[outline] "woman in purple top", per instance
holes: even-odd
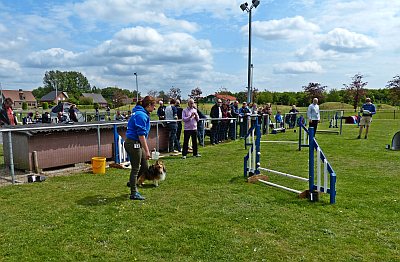
[[[186,159],[186,156],[188,152],[188,146],[189,140],[191,137],[192,142],[193,154],[196,158],[201,156],[202,155],[198,154],[197,139],[197,123],[199,120],[199,116],[195,107],[195,104],[193,99],[189,99],[187,108],[183,110],[182,115],[182,119],[184,123],[184,141],[183,146],[182,159]]]

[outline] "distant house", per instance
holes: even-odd
[[[17,109],[21,109],[22,108],[22,104],[25,102],[29,108],[36,108],[37,106],[37,101],[35,97],[33,96],[32,91],[24,91],[21,89],[17,90],[2,90],[2,100],[3,102],[5,98],[10,98],[12,99],[14,104],[13,108]]]
[[[58,101],[65,101],[69,99],[69,98],[66,92],[58,91],[56,96],[56,92],[54,91],[52,91],[42,97],[40,100],[41,103],[46,102],[51,103],[58,104]]]
[[[93,99],[93,103],[95,103],[99,104],[99,106],[103,108],[107,107],[108,102],[105,99],[101,94],[93,93],[82,93],[82,96],[86,98],[91,98]]]
[[[205,102],[208,103],[215,103],[217,99],[221,99],[223,101],[229,100],[232,101],[232,102],[236,100],[236,97],[230,95],[222,94],[217,94],[217,93],[213,95],[207,95],[209,96],[205,97]]]

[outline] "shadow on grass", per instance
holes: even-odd
[[[129,199],[129,195],[127,194],[121,194],[121,195],[114,197],[110,197],[102,195],[88,196],[79,200],[76,202],[78,205],[89,206],[97,206],[113,204],[117,202],[121,202],[125,201]]]

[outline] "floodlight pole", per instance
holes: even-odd
[[[136,78],[136,89],[137,93],[136,97],[137,101],[136,99],[136,105],[139,101],[138,88],[138,83],[137,72],[134,73],[134,74]]]
[[[240,7],[243,11],[247,11],[249,15],[249,31],[248,50],[248,66],[247,87],[248,91],[247,98],[247,104],[251,103],[252,97],[252,83],[251,69],[252,65],[251,52],[251,40],[252,30],[251,26],[252,22],[252,9],[257,7],[261,1],[257,0],[252,0],[252,4],[249,8],[247,2],[243,3]]]

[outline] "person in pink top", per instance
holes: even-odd
[[[186,156],[188,152],[188,146],[189,140],[191,137],[193,152],[193,156],[198,157],[202,156],[198,154],[197,139],[197,123],[199,120],[199,116],[193,99],[189,99],[187,108],[183,110],[182,115],[182,119],[184,123],[184,139],[182,155],[182,159],[186,159]]]

